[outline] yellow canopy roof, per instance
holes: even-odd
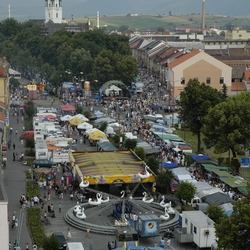
[[[107,139],[107,136],[102,131],[98,130],[95,130],[89,133],[88,134],[88,135],[91,140],[98,141],[102,139]]]
[[[69,122],[70,124],[76,126],[84,122],[84,121],[77,117],[70,119]]]

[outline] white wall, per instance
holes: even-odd
[[[0,250],[10,249],[8,248],[9,240],[9,231],[8,214],[8,202],[6,201],[1,201],[0,204],[0,233]]]

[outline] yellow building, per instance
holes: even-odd
[[[7,106],[5,107],[9,107],[9,68],[10,66],[6,59],[0,57],[0,101],[4,103]]]
[[[181,91],[183,91],[185,87],[190,79],[197,79],[200,83],[204,83],[218,90],[221,90],[224,83],[227,87],[229,97],[231,92],[232,76],[232,68],[220,61],[209,55],[202,50],[194,50],[183,53],[184,54],[168,64],[167,72],[168,86],[171,93],[172,98],[178,99]]]
[[[228,40],[246,40],[250,39],[250,32],[249,32],[246,30],[242,30],[238,27],[232,30],[227,31],[225,35],[225,39]]]

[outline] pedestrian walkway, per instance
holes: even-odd
[[[20,154],[24,153],[24,149],[21,145],[21,142],[19,138],[22,130],[23,124],[22,119],[17,123],[16,117],[11,114],[9,118],[10,120],[10,125],[13,129],[11,136],[8,132],[7,137],[8,142],[11,138],[11,146],[7,153],[7,163],[6,167],[3,171],[4,184],[8,198],[8,211],[9,221],[11,222],[13,213],[18,219],[18,227],[16,230],[12,230],[10,225],[9,230],[9,238],[12,245],[16,240],[21,248],[21,249],[25,249],[25,244],[29,243],[30,246],[32,242],[29,233],[26,222],[26,212],[22,210],[19,201],[21,196],[26,193],[26,177],[25,173],[28,167],[24,165],[18,160]],[[13,161],[13,155],[15,155],[15,161]],[[15,149],[13,149],[13,144],[15,144]]]

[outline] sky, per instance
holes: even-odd
[[[75,18],[90,16],[94,16],[99,9],[100,13],[100,16],[105,15],[110,15],[134,13],[153,14],[163,14],[167,15],[171,10],[172,15],[176,15],[197,13],[201,13],[202,0],[128,0],[62,0],[63,8],[63,17],[66,19],[70,19],[72,14]],[[30,19],[44,19],[45,5],[45,0],[0,0],[0,20],[8,18],[8,3],[11,7],[11,17],[21,21],[24,21]],[[218,14],[230,16],[249,16],[250,2],[249,0],[206,0],[206,14]]]

